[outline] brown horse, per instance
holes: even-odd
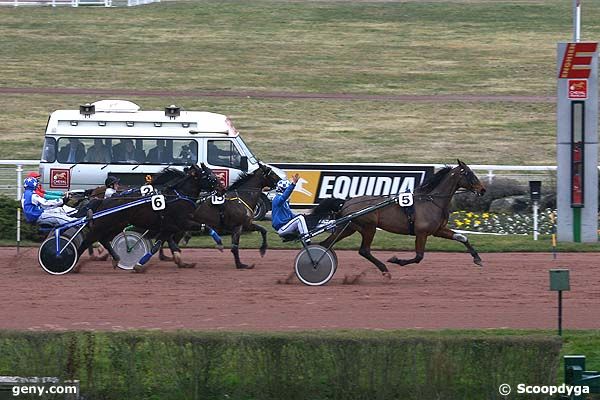
[[[357,232],[361,233],[362,239],[359,254],[375,264],[385,278],[390,279],[391,275],[386,266],[371,254],[371,245],[377,228],[394,233],[415,236],[415,244],[416,256],[411,259],[399,259],[394,256],[388,262],[404,265],[418,263],[423,259],[427,238],[431,235],[461,242],[468,250],[473,257],[475,264],[482,266],[481,258],[469,242],[466,236],[456,233],[447,227],[451,199],[457,190],[461,188],[483,196],[485,189],[477,177],[467,165],[458,160],[458,167],[445,167],[433,175],[416,189],[413,197],[414,205],[412,210],[393,204],[352,220],[346,228],[338,227],[335,232],[319,244],[328,248],[338,241]],[[339,218],[365,208],[381,202],[382,197],[366,196],[361,196],[345,201],[340,211],[334,217]]]
[[[265,228],[253,222],[255,208],[262,193],[263,188],[273,189],[281,177],[267,165],[259,162],[259,168],[249,174],[245,174],[230,186],[223,195],[223,204],[215,204],[210,200],[205,201],[199,205],[194,213],[193,220],[196,223],[209,226],[220,234],[230,233],[232,238],[232,251],[237,269],[251,269],[255,266],[241,263],[239,255],[239,244],[240,236],[243,231],[258,231],[262,237],[262,244],[259,250],[261,256],[265,255],[267,248],[267,232]],[[174,237],[176,242],[182,239],[185,233],[181,232]],[[161,260],[169,260],[161,252]]]

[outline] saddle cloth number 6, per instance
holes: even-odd
[[[165,195],[155,195],[151,197],[151,202],[153,210],[156,211],[164,210],[166,207],[166,202],[164,196]]]

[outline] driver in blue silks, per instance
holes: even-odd
[[[63,199],[49,200],[46,199],[35,192],[39,182],[35,177],[29,177],[24,180],[24,192],[21,201],[22,207],[27,221],[31,223],[46,224],[56,226],[79,219],[70,215],[78,210],[67,206],[63,206]]]
[[[289,199],[300,177],[297,173],[290,180],[280,180],[277,184],[276,190],[277,194],[272,202],[272,225],[279,235],[282,236],[293,234],[297,232],[301,235],[307,234],[308,230],[304,215],[296,215],[290,210]]]

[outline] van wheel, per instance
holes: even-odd
[[[269,210],[270,209],[269,204],[270,203],[267,197],[263,195],[261,195],[254,210],[254,220],[262,220],[264,219],[266,214]]]

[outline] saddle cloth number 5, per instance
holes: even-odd
[[[411,193],[403,193],[398,195],[398,204],[402,207],[409,207],[413,205],[414,203],[413,194]]]
[[[155,195],[151,197],[151,202],[153,210],[156,211],[164,210],[166,207],[166,202],[164,196],[165,195]]]

